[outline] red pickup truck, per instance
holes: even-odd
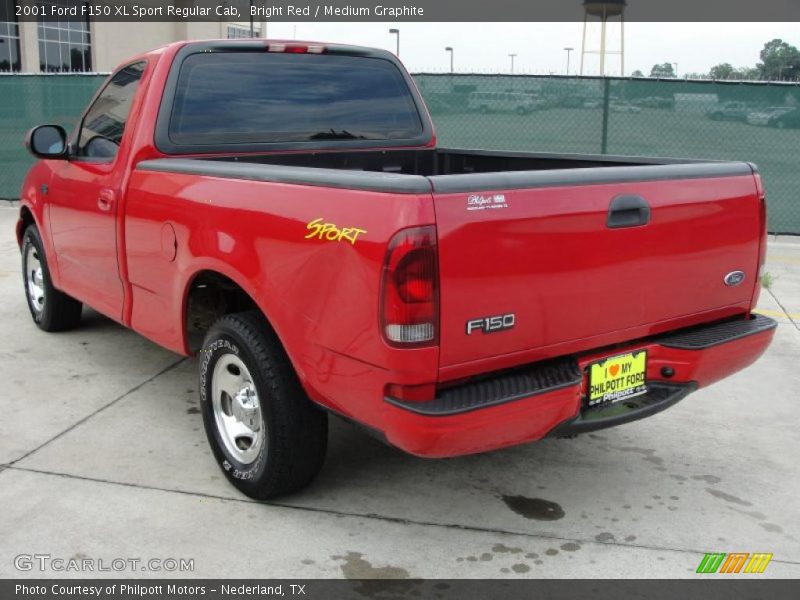
[[[325,457],[328,412],[360,424],[394,446],[421,457],[446,457],[491,450],[553,436],[566,437],[647,417],[757,360],[772,340],[775,322],[754,314],[766,244],[766,207],[760,176],[750,163],[464,150],[437,147],[432,122],[413,81],[391,53],[362,47],[282,41],[182,41],[130,59],[109,77],[70,135],[58,126],[44,125],[29,132],[26,145],[40,159],[25,180],[17,230],[27,301],[35,323],[46,332],[77,326],[83,303],[176,353],[199,355],[200,395],[205,428],[215,456],[230,481],[248,496],[263,499],[298,490],[313,480]]]

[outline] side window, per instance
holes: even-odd
[[[116,73],[89,109],[81,125],[76,151],[77,156],[82,157],[112,160],[118,151],[133,100],[145,67],[145,61],[124,67]]]

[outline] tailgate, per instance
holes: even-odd
[[[578,169],[557,174],[560,181],[572,176],[573,182],[516,189],[461,190],[472,176],[486,182],[486,175],[432,177],[439,242],[441,289],[440,364],[442,368],[515,353],[530,362],[533,349],[541,350],[534,359],[581,351],[747,311],[756,279],[760,229],[759,204],[754,177],[745,163],[732,163],[740,169],[727,176],[698,177],[668,178],[676,173],[676,166],[647,167],[647,181],[631,181],[631,167],[615,170],[626,176],[615,182],[587,183],[580,173],[599,169]],[[738,285],[725,284],[726,274],[741,270],[746,278]],[[648,180],[663,172],[665,179]]]

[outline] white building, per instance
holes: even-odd
[[[22,21],[16,15],[16,0],[0,0],[0,72],[109,72],[128,57],[164,44],[180,40],[195,39],[240,38],[251,37],[251,24],[247,22],[238,23],[222,22],[142,22],[135,23],[99,22],[84,20],[58,20]],[[43,0],[38,4],[68,6],[91,4],[82,0]],[[253,37],[266,37],[266,21],[255,21],[252,25]]]

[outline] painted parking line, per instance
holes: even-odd
[[[771,317],[784,318],[788,318],[794,320],[800,320],[800,313],[787,313],[783,311],[772,310],[768,309],[756,309],[751,312]]]
[[[767,254],[767,264],[773,263],[778,264],[795,264],[800,265],[800,257],[796,257],[784,255],[779,255]]]

